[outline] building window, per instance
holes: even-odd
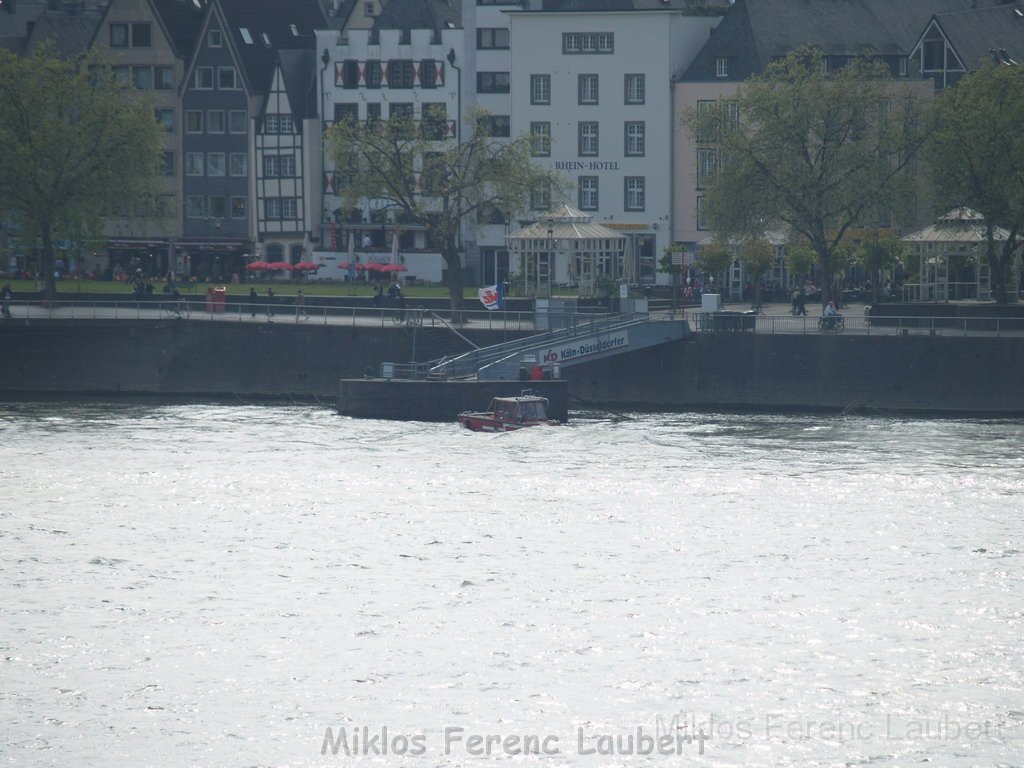
[[[263,175],[266,177],[277,177],[281,176],[281,156],[277,155],[266,155],[263,159]]]
[[[705,203],[706,199],[705,197],[697,197],[696,221],[697,229],[700,230],[708,230],[709,226],[707,216]]]
[[[551,208],[551,192],[549,187],[542,187],[531,191],[531,204],[530,206],[532,210],[547,211]]]
[[[203,112],[199,110],[188,110],[185,114],[185,129],[186,133],[191,133],[195,134],[203,132]]]
[[[335,68],[335,85],[347,89],[354,89],[358,87],[359,81],[359,73],[357,60],[351,59],[347,59],[342,62],[340,68]]]
[[[375,14],[375,10],[374,1],[370,0],[364,3],[364,15],[368,17],[373,17]]]
[[[716,60],[716,78],[727,78],[729,75],[729,66],[728,68],[729,61],[727,57],[718,57]]]
[[[414,66],[412,60],[390,60],[387,65],[387,71],[388,87],[392,89],[409,89],[413,87],[414,83]]]
[[[283,114],[279,116],[279,133],[284,134],[290,134],[295,133],[295,124],[293,118],[290,114],[288,115]]]
[[[625,104],[645,104],[645,74],[625,74],[625,95],[624,100]]]
[[[477,28],[477,49],[481,50],[496,49],[510,49],[510,30],[506,28]]]
[[[381,88],[382,82],[382,63],[378,60],[367,60],[365,63],[365,69],[366,87],[372,89],[377,89]]]
[[[907,76],[908,72],[908,66],[906,57],[900,57],[898,63],[898,72],[899,76]]]
[[[443,140],[448,138],[448,125],[446,103],[424,103],[422,107],[421,132],[423,138],[431,140]]]
[[[131,26],[131,44],[133,48],[149,48],[152,44],[151,25],[148,23],[133,23]]]
[[[223,110],[209,110],[207,113],[207,132],[212,134],[216,133],[220,134],[225,132],[225,114]]]
[[[174,113],[173,109],[160,108],[155,110],[155,115],[156,119],[164,128],[167,133],[174,133]]]
[[[412,121],[414,118],[414,108],[412,103],[405,103],[393,102],[389,104],[389,120],[403,120]]]
[[[508,72],[477,72],[477,93],[510,93],[510,76]]]
[[[208,212],[210,218],[222,219],[226,217],[226,200],[224,196],[217,195],[215,196],[210,196],[208,202]]]
[[[282,155],[280,167],[282,177],[296,177],[296,163],[294,155]]]
[[[175,151],[164,151],[162,156],[161,171],[161,175],[171,177],[175,176]]]
[[[366,119],[368,123],[375,123],[380,121],[382,116],[381,109],[381,103],[377,102],[367,103],[366,112],[367,114]]]
[[[154,68],[155,80],[155,89],[160,90],[173,90],[174,86],[173,67],[167,66],[158,66]]]
[[[645,177],[625,177],[624,181],[625,189],[624,209],[628,211],[641,211],[645,210]]]
[[[641,157],[645,155],[645,122],[641,121],[625,122],[625,156]]]
[[[598,129],[598,122],[580,122],[578,125],[578,152],[580,156],[596,156],[599,154]]]
[[[272,115],[266,115],[263,122],[264,126],[263,132],[266,134],[275,134],[279,133],[279,129],[280,123],[278,115],[270,114]]]
[[[150,90],[153,86],[153,75],[151,67],[142,66],[133,67],[133,80],[136,88],[144,90]]]
[[[282,212],[281,198],[268,198],[264,200],[264,206],[265,218],[269,220],[276,220],[281,218]]]
[[[536,105],[547,105],[551,103],[551,79],[550,75],[545,74],[543,75],[531,75],[531,85],[530,94],[531,104]]]
[[[562,34],[563,54],[610,54],[614,52],[614,38],[613,33],[583,33],[571,32]]]
[[[187,218],[202,218],[205,214],[204,197],[201,195],[187,195],[185,198],[185,214]]]
[[[190,152],[185,154],[185,174],[188,176],[204,176],[204,157],[203,153],[195,152]]]
[[[480,124],[481,128],[486,135],[490,137],[510,137],[510,116],[506,115],[486,115],[481,119]]]
[[[225,163],[225,154],[222,152],[210,152],[207,156],[207,176],[224,177],[226,172]]]
[[[437,61],[433,59],[423,59],[420,65],[420,82],[421,88],[428,89],[436,88],[440,84],[444,84],[439,82]]]
[[[218,67],[218,88],[226,90],[236,90],[238,86],[235,67]]]
[[[359,118],[358,113],[358,104],[354,103],[336,103],[334,106],[334,123],[349,121],[353,123],[357,122]]]
[[[404,28],[400,30],[399,43],[401,45],[411,45],[411,29]]]
[[[581,176],[578,180],[578,203],[580,210],[587,211],[598,210],[598,177],[594,176]]]
[[[229,120],[229,132],[236,134],[243,134],[247,132],[247,112],[244,110],[230,110],[228,114]]]
[[[129,38],[128,25],[123,23],[111,23],[109,26],[109,34],[110,42],[109,44],[111,48],[127,48],[129,45]]]
[[[247,198],[244,196],[233,196],[230,198],[231,214],[231,218],[238,219],[242,219],[246,217],[247,207]]]
[[[531,122],[530,127],[532,142],[532,155],[536,157],[545,157],[550,156],[551,148],[551,126],[550,122]]]
[[[286,198],[282,200],[282,218],[295,219],[298,215],[298,207],[296,198]]]
[[[222,31],[218,29],[212,29],[208,31],[208,46],[212,48],[221,48],[223,43],[222,35]]]
[[[714,176],[717,166],[717,153],[715,149],[697,149],[697,188],[703,188],[709,180]]]
[[[594,105],[598,104],[598,74],[582,74],[578,76],[578,103],[581,105]]]
[[[123,84],[128,82],[130,78],[130,67],[123,65],[118,65],[110,67],[114,78],[114,81],[120,84]]]
[[[195,74],[195,88],[199,90],[212,90],[214,86],[213,67],[197,67]]]
[[[229,156],[229,171],[231,176],[239,177],[243,177],[247,176],[247,155],[244,153],[231,153]]]

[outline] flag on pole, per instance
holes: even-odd
[[[479,299],[488,310],[494,310],[501,309],[503,305],[503,298],[500,284],[480,288],[478,292]]]

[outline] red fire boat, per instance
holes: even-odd
[[[458,415],[458,422],[473,431],[492,432],[504,432],[516,430],[525,427],[545,425],[552,426],[560,425],[559,420],[547,419],[548,399],[524,392],[520,397],[499,397],[493,398],[486,412],[463,412]]]

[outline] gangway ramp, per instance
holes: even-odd
[[[679,340],[689,335],[689,326],[685,320],[653,319],[644,312],[603,318],[471,351],[458,356],[437,361],[431,365],[430,376],[438,378],[471,378],[479,380],[516,380],[521,367],[534,365],[567,367]]]

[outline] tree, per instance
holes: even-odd
[[[734,258],[731,250],[725,244],[714,242],[699,248],[695,263],[700,272],[714,277],[723,278],[724,274],[731,264]],[[719,287],[719,291],[724,297],[725,284],[724,278]]]
[[[754,285],[755,292],[754,301],[754,309],[761,309],[761,283],[764,275],[775,262],[775,248],[765,239],[761,237],[746,239],[740,249],[740,259],[745,264],[747,273]]]
[[[130,84],[116,82],[101,54],[93,50],[70,60],[59,60],[50,47],[42,46],[26,59],[0,49],[0,184],[0,209],[8,209],[27,235],[41,242],[41,266],[49,299],[55,295],[54,240],[57,233],[73,231],[97,232],[104,216],[117,209],[139,209],[139,201],[153,201],[162,155],[162,129],[154,118],[152,102]]]
[[[1015,251],[1019,248],[1024,227],[1024,141],[1020,126],[1024,125],[1024,70],[1021,66],[987,65],[963,78],[958,85],[939,96],[935,106],[935,130],[929,143],[927,156],[937,202],[945,209],[966,205],[983,215],[986,228],[986,258],[990,267],[992,289],[997,302],[1007,302],[1007,286]],[[995,229],[998,225],[1009,230],[1009,236],[1001,246],[995,240]]]
[[[558,175],[531,162],[531,138],[523,135],[511,141],[496,141],[487,134],[483,112],[473,114],[471,135],[460,142],[439,140],[438,125],[425,119],[418,126],[411,118],[360,122],[352,120],[337,121],[327,132],[325,147],[342,179],[342,195],[347,207],[354,207],[366,199],[377,200],[400,211],[409,220],[426,228],[446,263],[449,293],[453,310],[460,308],[463,290],[463,267],[459,246],[460,225],[473,226],[479,214],[498,210],[507,218],[527,209],[533,192],[549,190],[552,199],[565,193],[566,185]]]
[[[792,279],[798,276],[809,277],[817,259],[817,255],[811,247],[803,242],[795,241],[787,244],[785,250],[786,265]]]
[[[885,65],[858,59],[835,71],[824,73],[820,53],[803,47],[739,86],[734,101],[716,103],[709,109],[689,110],[683,115],[696,140],[715,144],[721,161],[705,189],[706,211],[716,238],[738,241],[784,225],[814,249],[823,275],[832,275],[831,254],[852,226],[868,224],[887,211],[899,211],[912,199],[915,183],[910,165],[925,136],[919,90],[893,82]],[[831,285],[823,284],[823,303],[830,301]]]
[[[877,304],[881,297],[881,274],[887,267],[891,269],[895,262],[901,259],[904,249],[901,242],[896,238],[890,235],[883,235],[876,229],[865,240],[855,255],[856,261],[861,264],[871,278],[874,300]]]

